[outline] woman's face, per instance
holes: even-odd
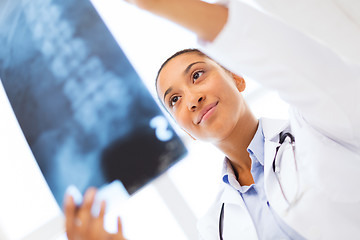
[[[157,85],[157,91],[160,98],[169,112],[183,129],[194,138],[212,142],[224,140],[228,136],[239,122],[245,108],[245,104],[241,94],[239,93],[245,89],[245,82],[241,77],[235,76],[224,69],[212,60],[195,52],[190,52],[178,56],[170,60],[164,67],[159,75]]]

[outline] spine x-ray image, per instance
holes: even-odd
[[[90,2],[86,0],[4,0],[0,16],[0,77],[10,102],[27,141],[46,180],[57,201],[61,205],[65,189],[73,183],[82,193],[89,186],[99,187],[118,179],[122,182],[129,193],[133,193],[167,169],[186,154],[186,149],[165,118],[148,91]]]

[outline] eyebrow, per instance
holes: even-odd
[[[165,103],[165,98],[167,94],[169,94],[172,90],[174,88],[171,87],[167,89],[164,94],[164,99],[163,99]]]
[[[198,62],[194,62],[188,65],[184,71],[184,75],[188,74],[188,73],[193,65],[200,63],[206,63],[202,61],[196,61]]]
[[[198,62],[194,62],[188,65],[184,71],[184,75],[188,74],[188,73],[193,65],[200,63],[206,63],[202,61],[196,61]],[[165,103],[166,94],[167,95],[174,89],[171,87],[169,88],[165,91],[163,99]]]

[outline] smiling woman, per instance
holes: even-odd
[[[155,5],[143,7],[140,0],[135,0],[134,4],[186,26],[206,42],[202,43],[203,53],[196,50],[187,50],[178,53],[165,62],[159,72],[156,87],[161,102],[176,121],[191,137],[210,142],[225,154],[221,189],[215,202],[199,224],[200,235],[204,239],[331,239],[351,238],[360,234],[358,226],[360,219],[360,191],[354,191],[359,181],[360,157],[360,108],[352,107],[348,104],[360,102],[358,93],[360,71],[359,66],[351,64],[327,46],[294,29],[275,18],[253,8],[241,1],[229,0],[226,7],[218,5],[208,4],[196,0],[178,1],[147,1]],[[281,97],[291,105],[289,121],[257,119],[250,110],[242,95],[246,87],[245,80],[240,75],[251,77],[260,83],[278,91]],[[66,207],[69,222],[77,215],[73,214],[71,200]],[[296,189],[296,197],[294,201],[287,199],[289,189]],[[204,173],[208,170],[205,162],[199,171]],[[205,19],[217,22],[214,26]]]
[[[158,96],[164,96],[162,101],[165,107],[183,129],[194,138],[210,141],[215,144],[219,144],[235,136],[230,136],[234,131],[235,128],[239,128],[239,132],[248,132],[240,130],[242,128],[256,130],[257,120],[251,113],[240,93],[245,89],[245,82],[243,78],[229,72],[198,50],[197,49],[181,51],[168,59],[159,72],[157,83]],[[247,136],[248,141],[245,145],[250,142],[252,133]]]
[[[250,171],[251,161],[247,151],[247,147],[250,143],[256,131],[258,125],[258,121],[250,110],[241,94],[245,89],[245,81],[243,78],[231,73],[208,57],[195,49],[196,50],[185,50],[175,54],[162,68],[158,76],[157,87],[158,95],[161,96],[165,93],[163,102],[167,109],[182,129],[188,133],[193,139],[200,139],[211,143],[223,151],[227,156],[233,160],[233,166],[237,172],[244,172],[238,176],[241,185],[251,185],[253,181]]]

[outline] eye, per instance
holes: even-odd
[[[180,98],[179,96],[174,96],[170,98],[169,101],[169,106],[172,107],[176,104],[176,101],[177,103]]]
[[[199,77],[200,79],[201,75],[205,72],[201,70],[199,71],[194,72],[192,76],[193,82],[195,82]]]

